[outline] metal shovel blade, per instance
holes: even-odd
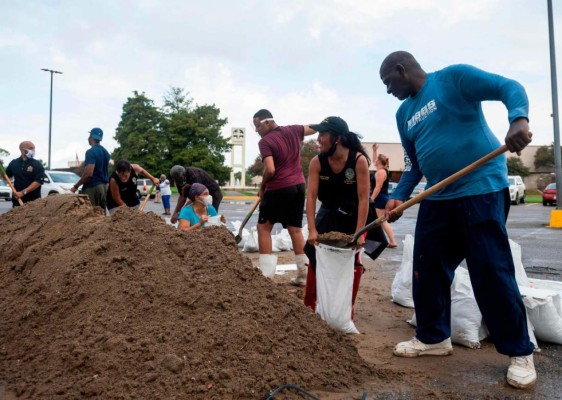
[[[261,200],[259,197],[254,203],[250,210],[247,214],[240,227],[238,233],[235,237],[236,244],[239,244],[242,240],[242,235],[243,229],[246,224],[249,220],[253,214],[255,210],[259,204]]]

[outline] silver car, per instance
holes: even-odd
[[[0,179],[0,199],[4,199],[6,201],[11,201],[12,199],[12,190],[11,188],[4,180]]]

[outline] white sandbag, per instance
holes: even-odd
[[[244,243],[243,250],[245,252],[257,252],[259,248],[258,247],[257,229],[254,227],[252,227],[250,233]]]
[[[465,268],[460,267],[455,270],[455,276],[451,288],[451,342],[471,348],[481,348],[480,341],[486,338],[489,334],[483,321],[481,313],[475,300],[468,272]],[[417,326],[415,311],[412,319],[407,322],[414,326]]]
[[[521,246],[514,241],[509,238],[510,249],[511,247],[512,258],[514,263],[515,269],[515,274],[516,280],[518,285],[529,286],[529,280],[527,276],[526,272],[522,263],[522,255]]]
[[[413,258],[413,251],[414,239],[412,235],[408,234],[403,242],[403,249],[402,262],[393,280],[391,288],[391,295],[392,301],[403,306],[413,308],[414,306],[412,291]]]
[[[556,281],[539,279],[529,278],[528,281],[529,282],[527,286],[532,288],[545,289],[554,291],[558,293],[562,300],[562,281]]]
[[[562,302],[559,293],[553,290],[543,289],[522,286],[519,287],[525,306],[527,310],[527,314],[534,328],[534,333],[537,339],[551,343],[562,344]]]
[[[282,231],[272,237],[272,245],[278,249],[277,251],[288,251],[292,250],[292,241],[287,229],[282,229]]]
[[[534,333],[534,327],[530,320],[528,311],[526,309],[526,315],[528,334],[531,342],[534,346],[534,351],[538,352],[542,351],[541,350],[538,345],[538,343],[536,337]]]
[[[345,249],[319,244],[316,248],[316,254],[317,264],[316,269],[317,303],[316,311],[327,324],[333,328],[348,333],[359,333],[351,319],[352,303],[352,295],[354,275],[354,264],[355,250],[351,249]]]
[[[468,270],[459,266],[455,272],[455,276],[451,288],[451,329],[452,335],[451,340],[455,343],[471,348],[481,348],[480,341],[484,339],[489,335],[485,327],[481,313],[475,299],[469,275]]]

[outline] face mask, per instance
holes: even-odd
[[[34,158],[35,154],[36,153],[32,150],[27,150],[26,153],[26,157],[32,159]]]
[[[208,196],[204,198],[203,203],[206,205],[204,206],[208,206],[212,205],[213,199],[214,198],[210,195],[208,195]]]

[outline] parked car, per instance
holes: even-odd
[[[75,173],[63,171],[45,170],[44,182],[41,188],[41,196],[44,197],[55,194],[67,194],[71,193],[70,190],[74,185],[74,184],[80,180],[80,176]]]
[[[424,191],[427,184],[427,182],[421,182],[417,184],[414,189],[410,196],[411,199]]]
[[[558,203],[557,202],[556,195],[556,183],[552,183],[548,185],[547,185],[543,192],[542,191],[542,196],[543,206],[545,206]]]
[[[151,186],[152,188],[153,182],[149,179],[137,179],[137,194],[139,198],[139,199],[147,195],[150,190]],[[150,198],[154,198],[156,194],[154,190],[153,192],[150,196]]]
[[[512,204],[516,205],[520,203],[525,203],[526,187],[522,180],[521,176],[508,176],[510,197]]]
[[[0,179],[0,199],[4,199],[6,201],[11,201],[12,199],[12,190],[11,188],[4,180]]]

